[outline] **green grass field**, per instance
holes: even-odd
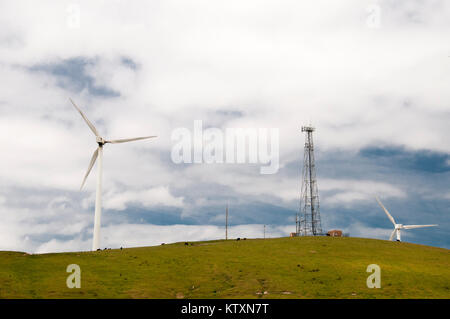
[[[168,244],[160,246],[91,252],[65,253],[33,255],[17,252],[0,252],[0,298],[450,298],[450,255],[447,249],[405,243],[359,238],[306,237],[302,238],[289,238],[192,242],[187,247],[184,243]],[[67,274],[66,267],[70,264],[78,264],[81,268],[81,289],[69,289],[66,285]],[[378,264],[381,268],[381,288],[367,289],[366,280],[369,275],[366,271],[368,264]]]

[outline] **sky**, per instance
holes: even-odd
[[[388,239],[393,226],[374,199],[378,196],[399,224],[439,224],[440,227],[403,231],[402,240],[414,243],[450,248],[450,86],[450,2],[445,0],[299,1],[288,0],[98,1],[0,1],[0,186],[0,249],[37,253],[90,250],[92,242],[97,167],[93,169],[82,191],[78,190],[96,145],[94,136],[68,100],[72,98],[106,139],[158,135],[156,139],[105,146],[103,166],[103,204],[101,246],[110,248],[156,245],[173,242],[225,238],[225,205],[229,204],[230,237],[262,238],[264,225],[267,237],[281,237],[295,231],[295,217],[299,204],[304,138],[300,126],[313,124],[317,175],[323,230],[340,229],[351,236]],[[173,132],[182,127],[193,133],[195,121],[202,121],[204,128],[278,129],[279,135],[279,168],[275,174],[260,174],[261,163],[175,163],[170,155],[174,147]]]

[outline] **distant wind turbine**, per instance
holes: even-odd
[[[98,132],[94,126],[76,104],[70,98],[69,100],[80,114],[91,130],[95,135],[98,146],[93,155],[89,164],[88,169],[83,179],[80,189],[81,190],[97,158],[98,158],[98,165],[97,186],[96,191],[95,214],[94,224],[93,243],[92,250],[95,251],[99,249],[100,245],[100,236],[101,214],[101,203],[102,181],[102,166],[103,150],[103,146],[108,143],[114,144],[134,141],[157,137],[158,136],[151,136],[132,138],[113,140],[106,140],[100,136]]]
[[[391,234],[390,238],[388,239],[391,241],[393,240],[395,235],[396,235],[397,239],[397,241],[401,241],[401,230],[404,229],[411,229],[429,227],[439,226],[435,224],[431,225],[407,225],[397,224],[394,219],[388,211],[383,205],[377,196],[376,199],[378,203],[384,211],[394,226],[394,230]]]

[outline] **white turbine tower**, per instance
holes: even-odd
[[[396,235],[397,239],[397,241],[401,241],[401,230],[404,229],[410,229],[428,227],[430,227],[439,226],[435,224],[433,225],[409,225],[397,224],[394,219],[378,198],[377,196],[376,199],[378,203],[384,211],[394,226],[394,230],[391,234],[390,238],[388,239],[391,241],[393,240],[395,235]]]
[[[133,138],[113,140],[106,140],[101,137],[98,132],[94,126],[72,100],[73,99],[69,99],[70,101],[85,121],[91,130],[95,135],[98,146],[93,155],[89,164],[88,169],[83,179],[80,189],[81,190],[97,158],[98,158],[98,163],[97,186],[96,190],[95,213],[94,225],[93,242],[92,250],[94,251],[99,249],[100,243],[100,236],[101,214],[101,203],[102,181],[102,168],[103,150],[103,146],[108,143],[114,144],[146,139],[155,137],[157,136],[150,136]]]

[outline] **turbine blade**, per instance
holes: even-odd
[[[378,198],[377,196],[376,199],[378,203],[384,211],[392,223],[395,225],[396,223],[394,219],[390,214],[387,209],[386,209]]]
[[[69,99],[73,105],[77,110],[85,121],[89,127],[95,135],[95,136],[99,136],[99,134],[95,127],[88,119],[85,115],[72,100],[72,99],[69,98]]]
[[[84,185],[85,182],[96,160],[98,155],[98,147],[93,154],[93,155],[89,164],[88,169],[85,175],[81,185],[80,190],[81,190]]]
[[[436,225],[405,225],[401,227],[404,229],[412,229],[419,228],[430,227],[439,226],[435,224]]]
[[[394,230],[391,234],[390,238],[389,239],[391,242],[393,240],[396,233],[396,229],[394,229]]]
[[[132,141],[141,140],[151,138],[158,137],[156,136],[145,136],[147,137],[143,137],[131,138],[125,139],[109,140],[104,142],[106,143],[110,143],[114,144],[119,143],[131,142]]]

